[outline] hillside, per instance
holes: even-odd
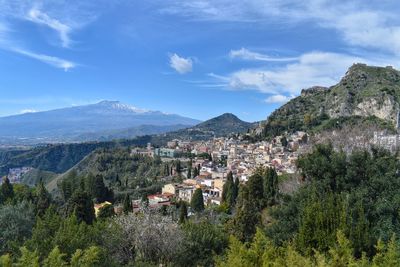
[[[339,83],[328,88],[318,86],[302,90],[301,95],[293,99],[272,113],[259,131],[262,135],[267,137],[279,134],[286,131],[307,130],[314,130],[334,125],[338,121],[350,121],[355,125],[364,121],[371,121],[385,128],[393,129],[397,127],[397,123],[399,111],[400,91],[400,72],[390,67],[378,67],[368,66],[364,64],[354,64],[346,73]]]
[[[152,134],[170,131],[172,126],[176,129],[193,125],[201,121],[173,114],[169,114],[158,111],[154,111],[144,110],[115,101],[103,101],[96,104],[72,107],[41,112],[29,113],[5,117],[0,118],[0,143],[9,144],[28,144],[51,143],[85,141],[93,141],[98,140],[98,136],[111,131],[111,138],[114,133],[125,138],[133,137],[122,133],[128,128],[138,127],[135,131],[127,132],[135,136],[138,134]],[[147,124],[147,127],[139,127]],[[157,129],[152,129],[153,125]]]
[[[197,140],[206,140],[218,136],[224,136],[233,133],[242,133],[253,127],[254,124],[242,121],[232,114],[224,114],[199,124],[193,127],[180,130],[164,134],[139,136],[134,138],[100,142],[88,142],[68,144],[55,144],[35,147],[28,150],[0,151],[0,175],[4,175],[8,173],[9,168],[28,166],[39,170],[57,173],[61,173],[65,172],[77,164],[88,155],[97,149],[106,148],[112,148],[132,146],[145,146],[148,142],[156,146],[163,146],[169,141],[174,139]]]
[[[227,136],[233,134],[244,133],[256,126],[256,124],[242,121],[236,116],[230,113],[226,113],[219,116],[206,121],[199,124],[195,126],[177,131],[168,133],[165,135],[171,139],[177,138],[181,139],[202,140],[206,140],[215,137]]]

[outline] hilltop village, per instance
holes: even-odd
[[[266,141],[251,143],[243,139],[227,138],[215,138],[208,141],[184,141],[176,139],[167,143],[167,146],[159,148],[154,148],[149,144],[144,148],[134,148],[130,151],[132,155],[137,154],[153,157],[158,156],[164,161],[179,160],[184,166],[179,174],[182,178],[182,182],[178,183],[171,181],[171,177],[164,178],[165,183],[160,194],[148,195],[148,203],[150,208],[159,208],[162,206],[169,206],[172,202],[181,200],[190,202],[194,193],[197,188],[202,188],[204,205],[220,205],[223,188],[229,173],[232,173],[234,179],[238,179],[239,183],[245,183],[255,170],[260,166],[267,167],[272,167],[277,171],[278,175],[293,174],[296,172],[296,162],[299,156],[307,147],[307,141],[308,137],[305,132],[297,132],[288,136],[277,136],[270,141]],[[143,200],[134,200],[133,205],[134,209],[139,209]],[[177,175],[175,168],[170,175]]]

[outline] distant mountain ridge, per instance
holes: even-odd
[[[115,101],[102,101],[95,104],[65,108],[40,112],[28,113],[0,118],[0,143],[9,141],[38,143],[55,142],[69,142],[97,140],[95,136],[107,131],[114,131],[118,137],[118,130],[124,131],[129,128],[133,128],[146,125],[146,129],[142,127],[140,134],[152,134],[170,131],[173,125],[172,129],[178,129],[197,124],[201,121],[173,114],[169,114],[158,111],[153,111],[141,109]],[[124,138],[130,138],[134,136],[122,136]],[[90,134],[93,134],[94,138],[90,139]],[[80,136],[85,136],[86,139],[81,139]],[[151,129],[151,125],[158,129]],[[131,133],[135,133],[132,129]]]
[[[97,149],[106,148],[137,146],[145,146],[148,142],[156,146],[164,146],[169,141],[174,139],[195,140],[207,140],[214,137],[226,136],[231,134],[244,133],[257,125],[253,123],[244,122],[232,114],[227,113],[191,127],[172,132],[155,135],[149,135],[139,136],[131,139],[100,142],[89,142],[69,144],[56,144],[36,147],[31,149],[20,151],[0,151],[0,176],[7,174],[9,168],[13,168],[27,166],[43,171],[48,171],[56,173],[62,173],[68,170],[77,164],[88,155]]]
[[[400,72],[391,67],[382,67],[368,66],[364,64],[353,64],[349,69],[339,83],[328,88],[316,86],[311,88],[302,90],[301,95],[291,100],[287,103],[273,112],[263,124],[256,129],[257,134],[269,137],[281,134],[286,131],[290,132],[298,130],[309,130],[322,129],[328,127],[337,127],[339,122],[350,122],[354,125],[368,121],[374,124],[378,124],[385,128],[397,128],[399,119],[400,105]]]

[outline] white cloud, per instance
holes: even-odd
[[[176,70],[178,73],[183,74],[187,73],[192,71],[193,66],[193,62],[192,59],[188,58],[180,57],[175,53],[168,56],[170,57],[169,64],[170,62],[170,67]]]
[[[17,48],[13,49],[12,50],[12,51],[25,56],[35,59],[52,66],[57,68],[64,69],[64,71],[67,71],[73,68],[77,67],[77,64],[73,62],[56,57],[40,54],[35,53],[30,51]]]
[[[56,19],[50,17],[45,13],[35,8],[32,8],[28,13],[28,20],[41,25],[44,25],[56,31],[59,35],[63,47],[69,47],[69,46],[71,42],[69,35],[72,29],[71,27],[63,23]]]
[[[282,104],[287,102],[293,98],[295,97],[293,96],[288,96],[277,94],[279,95],[273,95],[268,97],[263,101],[269,104]]]
[[[31,109],[26,109],[22,110],[18,113],[21,114],[32,113],[39,112],[37,110]]]
[[[209,76],[220,83],[225,83],[226,88],[233,90],[255,90],[263,93],[277,95],[298,95],[302,89],[314,86],[331,86],[338,82],[352,64],[360,62],[372,65],[390,65],[390,63],[395,66],[395,59],[367,59],[351,55],[335,53],[321,52],[310,52],[300,56],[298,61],[287,65],[270,69],[263,68],[253,69],[244,69],[237,71],[225,76],[217,75],[213,74]]]
[[[231,50],[229,54],[230,58],[235,59],[235,58],[245,60],[257,61],[274,62],[279,62],[294,61],[298,59],[299,58],[293,57],[271,57],[267,55],[251,51],[245,48],[242,48],[238,50]]]
[[[272,22],[285,23],[292,23],[297,25],[301,22],[311,22],[320,27],[335,30],[342,38],[344,42],[350,46],[355,46],[370,49],[379,49],[391,53],[400,54],[400,18],[398,15],[399,6],[397,2],[384,1],[385,3],[371,1],[353,0],[348,1],[330,0],[311,0],[307,1],[287,0],[255,0],[241,1],[219,0],[173,0],[168,2],[167,6],[160,1],[158,3],[161,7],[161,12],[185,17],[189,19],[236,22],[247,22],[268,23]]]

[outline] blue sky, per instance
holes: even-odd
[[[301,89],[316,85],[333,86],[354,62],[362,62],[373,65],[400,67],[400,4],[397,0],[363,1],[337,1],[313,0],[307,1],[279,0],[249,0],[245,1],[209,0],[117,0],[113,1],[99,0],[54,0],[48,1],[0,0],[0,116],[93,103],[103,100],[116,100],[142,108],[173,113],[204,120],[229,111],[248,121],[264,120],[269,113],[293,97],[299,95]]]

